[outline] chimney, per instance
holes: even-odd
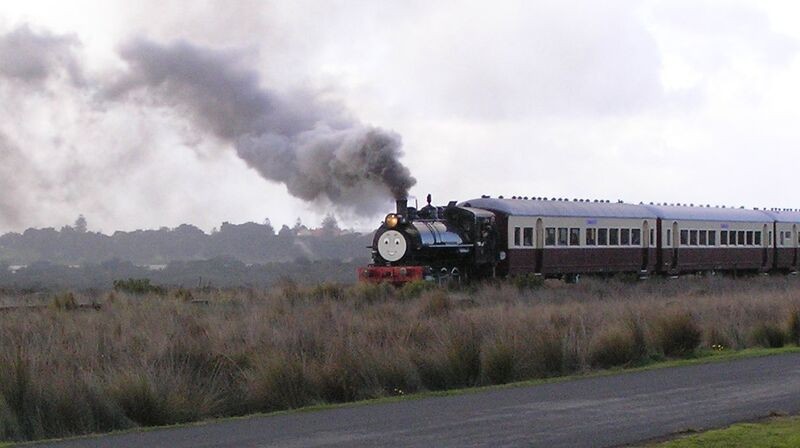
[[[399,216],[406,217],[407,217],[408,214],[407,199],[405,198],[401,199],[397,199],[396,202],[396,212]]]

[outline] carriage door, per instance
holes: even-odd
[[[767,225],[763,225],[762,242],[763,249],[762,258],[762,268],[766,268],[768,264],[769,251],[769,247],[770,243],[768,235],[768,229]]]
[[[536,223],[535,254],[535,273],[541,273],[542,271],[543,256],[544,240],[544,235],[543,222],[541,218],[539,218]]]
[[[677,222],[673,222],[672,229],[672,263],[671,267],[674,269],[677,268],[678,262],[678,251],[680,239],[679,231],[679,227]]]
[[[797,226],[795,223],[792,230],[792,237],[791,242],[792,240],[793,256],[792,266],[794,269],[797,265],[798,259],[798,241],[797,230]]]
[[[649,226],[649,221],[644,221],[642,228],[642,262],[641,271],[648,271],[649,259],[649,249],[651,242],[650,243]]]

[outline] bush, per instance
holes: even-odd
[[[421,302],[421,309],[420,313],[422,316],[430,318],[443,316],[449,313],[453,306],[452,301],[447,292],[443,290],[435,290],[422,297]]]
[[[396,287],[386,283],[373,284],[367,283],[359,283],[349,288],[348,291],[350,298],[363,304],[370,304],[394,298],[396,293]]]
[[[791,311],[789,316],[788,323],[787,327],[788,327],[787,335],[789,342],[790,342],[796,345],[800,345],[800,309],[796,309]]]
[[[531,365],[528,366],[532,371],[528,374],[534,377],[547,377],[559,375],[564,372],[565,356],[562,336],[552,329],[546,328],[537,329],[529,342],[531,350],[530,359]]]
[[[162,295],[166,294],[166,289],[160,286],[152,285],[150,279],[136,279],[130,278],[126,280],[115,280],[113,283],[114,290],[118,292],[125,292],[131,294],[140,295],[153,294]]]
[[[469,323],[467,327],[451,332],[450,339],[446,349],[446,357],[449,369],[449,387],[459,387],[472,386],[477,384],[480,375],[481,359],[481,338],[476,328]]]
[[[425,292],[436,288],[437,286],[434,282],[430,281],[415,281],[407,283],[400,289],[400,296],[404,299],[413,299],[418,297]]]
[[[613,329],[600,333],[590,346],[589,359],[589,363],[593,367],[607,368],[629,364],[640,360],[646,352],[646,348],[642,349],[643,341],[643,333],[636,331],[641,329],[638,325],[634,327]]]
[[[504,384],[514,380],[516,360],[516,352],[513,347],[504,342],[498,341],[486,347],[482,351],[483,356],[482,369],[485,377],[488,383],[493,384]]]
[[[732,347],[731,338],[717,326],[713,326],[707,333],[706,340],[706,344],[708,347],[717,351],[721,351]]]
[[[344,296],[344,289],[341,285],[329,283],[322,283],[312,288],[310,295],[317,300],[341,300]]]
[[[753,329],[751,336],[751,338],[755,344],[767,348],[779,348],[785,345],[787,337],[786,333],[776,325],[769,323],[762,323]]]
[[[123,410],[126,416],[138,424],[145,426],[153,426],[169,424],[175,422],[166,396],[162,394],[150,380],[143,374],[130,373],[121,375],[115,378],[109,390],[110,395]]]
[[[544,278],[542,275],[528,274],[519,275],[512,277],[511,281],[513,285],[519,289],[520,291],[538,289],[544,285]]]
[[[77,309],[78,305],[75,297],[73,293],[69,292],[68,293],[60,294],[54,296],[51,302],[51,307],[58,310],[64,310],[68,311]]]
[[[259,412],[269,412],[278,410],[298,408],[311,404],[315,399],[314,387],[306,371],[305,363],[300,358],[285,356],[274,356],[259,363],[245,375],[247,386],[247,399],[250,409]]]
[[[654,338],[655,343],[665,356],[674,357],[686,356],[692,354],[700,344],[702,339],[702,331],[695,322],[691,314],[687,312],[680,312],[665,316],[657,320],[655,325]]]

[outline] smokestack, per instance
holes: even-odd
[[[401,199],[397,199],[396,202],[396,213],[401,216],[406,217],[407,217],[408,214],[407,199],[405,198]]]

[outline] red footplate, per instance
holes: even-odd
[[[359,282],[376,283],[387,282],[398,285],[413,281],[419,281],[424,279],[425,268],[421,266],[366,266],[358,269],[357,273]]]

